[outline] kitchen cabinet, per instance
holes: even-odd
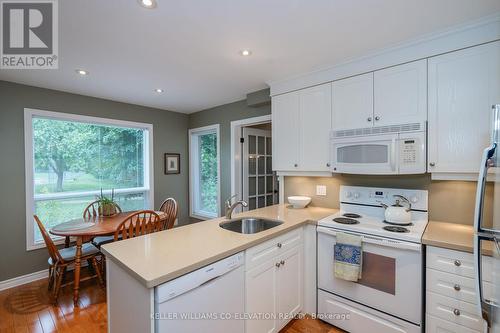
[[[482,152],[490,143],[492,111],[491,105],[500,102],[500,42],[494,42],[433,57],[428,60],[428,85],[429,107],[428,140],[428,171],[433,173],[433,178],[450,179],[464,179],[477,180]]]
[[[299,93],[293,92],[277,96],[272,98],[272,142],[273,164],[273,170],[293,170],[297,169],[299,161],[299,126],[300,122],[299,111]]]
[[[396,124],[421,123],[427,121],[427,60],[426,59],[395,66],[369,73],[335,81],[332,85],[332,126],[334,130],[340,130],[392,125]]]
[[[483,321],[477,311],[477,298],[475,285],[474,259],[472,254],[443,248],[428,246],[426,261],[426,333],[436,333],[449,330],[456,332],[478,333],[483,331]],[[483,257],[483,287],[485,297],[490,298],[493,294],[493,263],[490,257]]]
[[[268,260],[268,261],[246,273],[246,281],[245,285],[246,291],[246,304],[245,311],[249,314],[273,314],[277,313],[277,276],[278,271],[276,265],[277,260]],[[250,319],[246,320],[246,332],[265,333],[277,332],[277,320],[261,319]]]
[[[273,97],[272,104],[273,144],[273,170],[282,171],[329,171],[329,134],[331,127],[331,86],[329,83]]]
[[[373,73],[369,73],[335,81],[332,84],[332,128],[336,130],[362,128],[367,127],[371,127],[373,123]]]
[[[247,250],[246,257],[246,302],[245,311],[250,314],[266,314],[272,318],[251,318],[246,321],[246,332],[259,333],[277,332],[282,328],[298,313],[302,310],[303,304],[303,243],[302,236],[303,230],[300,228]]]
[[[301,310],[303,302],[302,298],[303,292],[303,287],[302,264],[303,260],[302,255],[303,251],[301,246],[294,248],[283,255],[279,260],[280,265],[277,269],[277,281],[280,281],[277,285],[277,314],[284,314],[283,318],[278,317],[278,328],[281,329]]]
[[[379,70],[374,72],[374,109],[373,122],[374,126],[383,126],[399,124],[420,123],[427,121],[427,59],[418,61],[412,62]]]

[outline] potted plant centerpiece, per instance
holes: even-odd
[[[117,214],[117,206],[115,202],[114,201],[114,189],[112,189],[111,196],[111,198],[107,197],[103,194],[102,187],[100,196],[97,197],[99,214],[101,216],[105,216],[107,217],[112,216]]]

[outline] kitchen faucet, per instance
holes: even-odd
[[[232,199],[236,197],[236,195],[234,195],[225,201],[225,216],[228,220],[232,219],[232,214],[234,210],[238,205],[242,205],[243,207],[247,207],[248,205],[248,203],[246,201],[242,200],[236,201],[235,203],[231,204]]]

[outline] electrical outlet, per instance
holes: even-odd
[[[326,190],[326,186],[324,185],[317,185],[316,188],[316,195],[321,196],[326,196],[327,194]]]

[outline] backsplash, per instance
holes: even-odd
[[[431,220],[435,220],[472,225],[475,206],[476,182],[464,181],[433,181],[428,173],[424,175],[386,176],[340,175],[329,177],[285,177],[285,201],[288,196],[295,195],[303,195],[312,197],[311,206],[334,208],[339,208],[339,193],[340,185],[362,186],[394,188],[420,189],[429,191],[429,216]],[[485,221],[489,224],[492,218],[491,209],[493,193],[493,187],[488,184],[486,194]],[[327,189],[327,196],[316,196],[316,185],[325,185]]]

